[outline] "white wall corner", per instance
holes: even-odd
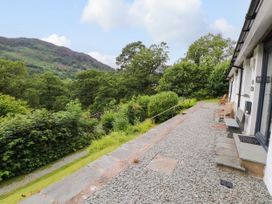
[[[272,195],[272,140],[270,140],[269,148],[268,149],[266,165],[264,179],[264,181],[270,194]],[[272,133],[271,136],[272,138]]]

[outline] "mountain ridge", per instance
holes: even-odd
[[[22,37],[18,38],[8,38],[0,36],[0,58],[11,60],[16,60],[23,61],[29,69],[31,73],[40,73],[46,71],[51,71],[63,77],[72,77],[79,71],[85,70],[92,69],[100,71],[114,71],[114,69],[107,65],[99,61],[87,54],[81,52],[73,51],[72,49],[62,46],[58,46],[48,42],[39,39]]]

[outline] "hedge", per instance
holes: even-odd
[[[13,117],[6,117],[1,120],[0,127],[0,181],[14,176],[28,173],[36,169],[60,158],[70,153],[80,149],[90,144],[90,143],[95,137],[93,130],[96,122],[84,117],[80,105],[76,102],[70,102],[67,106],[65,111],[63,111],[52,113],[46,110],[37,110],[26,115],[18,114]]]
[[[148,104],[148,113],[149,117],[153,117],[161,113],[174,106],[178,105],[179,99],[177,94],[169,91],[170,92],[162,92],[155,95],[151,96],[150,100]],[[155,122],[162,122],[172,117],[178,113],[179,109],[179,107],[175,108],[174,108],[154,118]]]

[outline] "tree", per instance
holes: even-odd
[[[24,97],[26,101],[27,100],[31,107],[38,108],[45,108],[49,110],[61,110],[65,108],[65,106],[69,101],[69,97],[68,90],[64,82],[56,75],[50,72],[46,72],[46,73],[40,75],[36,75],[29,78],[27,82],[27,86]]]
[[[190,60],[199,65],[204,61],[205,62],[208,57],[210,61],[213,61],[214,66],[218,63],[230,58],[232,55],[234,48],[234,44],[235,44],[232,40],[228,39],[224,39],[220,34],[215,35],[210,33],[195,41],[189,48],[186,57],[187,60]]]
[[[226,79],[226,72],[228,69],[230,63],[229,61],[225,61],[218,64],[217,65],[212,72],[210,76],[208,82],[209,80],[208,89],[209,89],[211,94],[215,97],[216,96],[220,96],[228,92],[228,83]]]
[[[176,93],[180,96],[188,97],[192,95],[193,93],[201,88],[202,84],[200,84],[201,71],[197,65],[191,62],[187,61],[183,61],[181,62],[173,65],[173,66],[166,69],[162,78],[160,79],[158,88],[156,89],[159,91],[172,91]]]
[[[29,110],[25,101],[20,100],[16,100],[15,98],[8,95],[6,95],[0,94],[0,118],[5,116],[8,114],[15,114],[19,113],[23,114],[29,112]]]
[[[8,94],[17,98],[18,98],[22,97],[25,84],[25,78],[26,80],[28,74],[27,72],[27,68],[25,67],[24,63],[16,61],[12,61],[1,59],[0,60],[0,91],[1,93]]]
[[[127,67],[123,72],[126,77],[128,83],[127,84],[128,88],[133,91],[133,95],[144,94],[153,94],[158,83],[159,77],[160,74],[156,71],[165,66],[165,64],[168,59],[168,50],[167,52],[168,47],[166,43],[162,43],[158,45],[152,45],[148,48],[141,49],[139,53],[135,54],[131,60],[130,64]]]
[[[105,74],[104,73],[92,70],[86,70],[88,71],[83,71],[78,74],[76,78],[74,89],[75,95],[75,97],[79,99],[83,106],[86,107],[90,106],[94,101],[99,89],[99,87],[101,83],[101,77],[102,79]]]
[[[119,65],[121,70],[126,69],[127,67],[130,63],[132,58],[143,49],[146,48],[141,41],[136,41],[138,42],[134,42],[130,43],[123,48],[121,53],[116,59],[116,64]]]

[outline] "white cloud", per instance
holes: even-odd
[[[201,0],[134,0],[129,3],[124,0],[89,0],[87,6],[85,7],[81,17],[81,22],[92,22],[97,24],[106,29],[123,26],[134,26],[143,27],[151,36],[156,42],[162,41],[173,42],[188,43],[190,42],[200,35],[204,33],[205,27],[205,23],[203,19],[201,4]]]
[[[96,59],[101,62],[110,66],[113,68],[116,68],[117,66],[115,62],[115,56],[111,55],[106,55],[101,53],[97,51],[92,51],[88,53],[90,56]]]
[[[216,20],[210,25],[210,29],[214,32],[218,32],[221,33],[224,37],[228,37],[234,39],[234,40],[238,38],[238,32],[237,28],[236,28],[230,24],[229,23],[226,19],[222,18]]]
[[[81,17],[81,21],[84,22],[94,22],[98,24],[105,29],[109,29],[115,26],[118,26],[125,23],[127,14],[128,8],[126,4],[125,4],[123,0],[89,0],[87,5],[84,9]]]
[[[43,40],[54,44],[60,46],[70,47],[71,43],[71,42],[66,36],[62,36],[57,34],[52,34],[49,36],[41,39]]]

